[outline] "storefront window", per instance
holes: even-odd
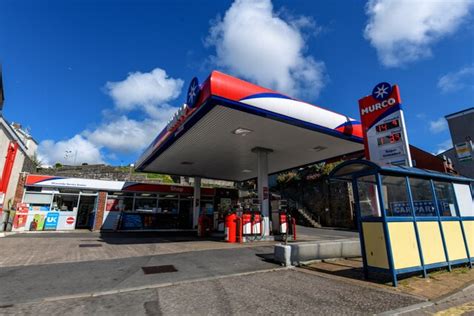
[[[135,211],[157,212],[157,194],[143,193],[141,194],[136,194],[135,203]]]
[[[406,188],[406,181],[404,177],[388,176],[382,176],[382,190],[384,201],[384,205],[386,209],[386,216],[412,216],[411,207]]]
[[[51,202],[53,197],[52,194],[36,192],[26,192],[23,199],[23,203],[28,203],[30,206],[30,210],[36,211],[40,210],[41,211],[49,211],[50,209]]]
[[[120,211],[127,212],[131,212],[135,209],[133,209],[134,200],[133,193],[131,194],[125,194],[120,196],[119,207]]]
[[[361,177],[357,179],[358,193],[360,208],[361,216],[364,217],[371,216],[380,217],[381,215],[379,204],[379,201],[377,193],[377,187],[376,183],[375,176],[371,175],[372,176],[367,176]]]
[[[79,196],[74,194],[55,194],[53,198],[52,208],[53,210],[64,211],[71,211],[71,212],[77,209],[78,202]]]
[[[434,181],[434,185],[437,199],[439,212],[441,216],[456,216],[455,201],[454,190],[452,184],[448,182]]]
[[[179,202],[176,198],[176,200],[166,199],[160,199],[159,201],[159,205],[158,212],[162,213],[166,213],[177,214],[178,212]]]
[[[413,202],[416,216],[437,216],[436,211],[434,206],[432,190],[430,181],[425,179],[413,178],[409,178],[409,182],[412,194]]]

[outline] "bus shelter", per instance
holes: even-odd
[[[425,278],[429,269],[445,267],[451,272],[451,266],[459,264],[468,264],[471,269],[474,258],[474,207],[472,186],[474,179],[421,169],[398,166],[381,166],[366,160],[351,160],[338,165],[331,173],[331,179],[352,181],[363,260],[365,277],[369,278],[369,272],[381,272],[390,274],[394,286],[397,286],[397,275],[419,271]]]

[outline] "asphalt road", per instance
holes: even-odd
[[[82,315],[242,315],[270,314],[291,315],[368,315],[418,303],[416,298],[330,279],[315,275],[293,270],[281,270],[272,272],[265,272],[178,284],[156,288],[94,297],[69,299],[28,304],[20,304],[0,309],[0,313],[7,315],[20,314],[33,315],[63,315],[67,314]]]
[[[175,253],[96,260],[8,266],[0,268],[0,315],[68,315],[72,314],[87,315],[176,315],[191,314],[200,315],[245,314],[323,314],[327,315],[356,314],[373,314],[413,304],[419,302],[417,298],[319,275],[295,270],[281,269],[278,265],[266,260],[272,258],[273,246],[251,246],[242,248],[183,251]],[[162,242],[166,247],[183,248],[182,238],[192,240],[192,236],[175,238],[151,236],[140,236],[128,235],[127,239],[120,235],[102,236],[102,240],[111,246],[110,251],[126,252],[145,243]],[[357,237],[356,233],[347,231],[302,229],[302,234],[316,234],[318,239],[333,239]],[[158,266],[173,265],[178,271],[145,275],[141,267]],[[58,251],[56,238],[46,238],[40,245],[51,254]],[[63,238],[76,238],[79,243],[91,243],[90,239],[99,237],[87,233],[73,236],[69,235]],[[76,248],[93,251],[103,251],[103,247],[95,248]],[[71,295],[79,295],[74,298],[64,298]],[[20,242],[17,253],[22,251]],[[33,236],[24,238],[42,238]],[[78,246],[76,242],[70,244]]]
[[[214,250],[187,252],[176,254],[136,257],[121,259],[65,263],[21,266],[0,268],[0,305],[32,301],[47,297],[134,287],[152,284],[172,282],[245,272],[261,270],[278,267],[274,264],[263,260],[259,255],[267,255],[273,252],[273,247],[258,247],[222,250]],[[142,270],[143,266],[173,265],[179,271],[170,273],[151,274],[145,275]]]

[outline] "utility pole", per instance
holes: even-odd
[[[0,64],[0,114],[3,109],[4,97],[3,81],[2,78],[2,68]]]

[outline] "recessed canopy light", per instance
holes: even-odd
[[[315,146],[317,147],[313,147],[312,150],[317,152],[327,149],[327,147],[323,146]]]
[[[245,136],[252,132],[252,130],[240,127],[236,129],[232,132],[232,133],[236,135],[243,136]]]
[[[249,173],[253,171],[250,169],[243,169],[242,172],[245,173]]]

